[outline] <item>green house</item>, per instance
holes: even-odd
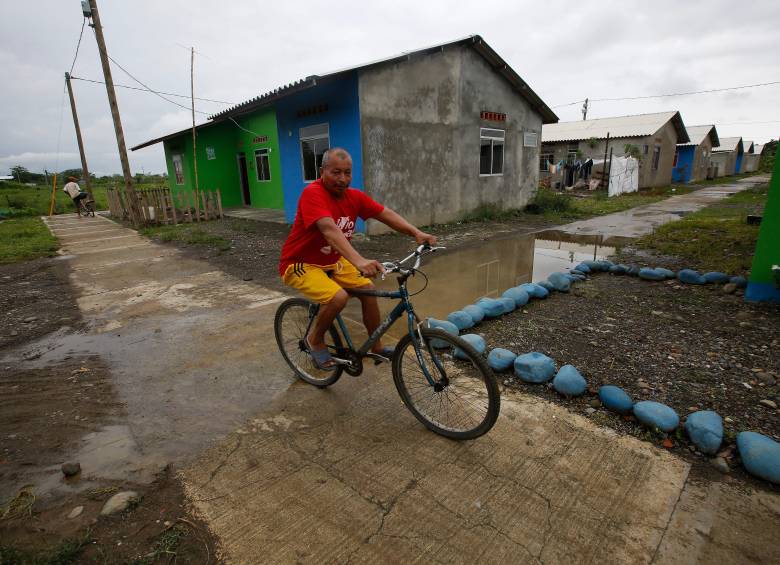
[[[276,115],[271,107],[231,121],[209,122],[196,127],[198,186],[203,190],[220,189],[223,207],[251,206],[255,208],[284,209]],[[169,182],[172,192],[194,191],[195,181],[193,158],[193,143],[192,128],[184,130],[148,141],[131,149],[136,150],[158,143],[163,142]]]

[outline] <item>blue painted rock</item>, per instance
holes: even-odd
[[[523,289],[519,287],[514,287],[506,290],[502,295],[502,297],[506,297],[512,299],[516,307],[520,307],[525,305],[529,302],[530,298],[528,293]]]
[[[567,364],[560,369],[553,380],[553,386],[558,393],[567,396],[578,396],[584,393],[587,387],[587,383],[580,373],[573,365]]]
[[[623,264],[619,264],[615,267],[617,267],[620,273],[624,274],[628,273],[628,272],[630,268],[628,265]]]
[[[661,267],[657,267],[655,270],[663,275],[666,279],[671,279],[676,277],[676,273],[672,270]]]
[[[570,274],[576,276],[582,276],[583,278],[585,277],[585,273],[576,269],[572,269],[571,271],[570,269]]]
[[[512,367],[517,355],[511,351],[501,348],[496,348],[491,350],[487,358],[489,366],[496,371],[504,371]]]
[[[469,314],[472,318],[474,324],[476,324],[483,320],[485,315],[483,309],[475,305],[468,305],[463,308],[463,311]]]
[[[568,277],[561,273],[555,272],[549,276],[547,280],[553,287],[556,291],[563,292],[568,292],[571,287],[571,282]]]
[[[705,280],[697,271],[690,269],[683,269],[678,272],[677,277],[679,281],[688,284],[693,284],[698,285],[705,284]]]
[[[730,278],[727,274],[720,272],[708,272],[703,275],[704,280],[708,283],[716,283],[720,284],[729,282]]]
[[[542,281],[538,282],[540,283],[534,283],[537,284],[549,292],[555,290],[553,286],[546,280]]]
[[[624,271],[621,265],[612,265],[614,266],[610,267],[609,272],[613,274],[625,274],[625,269]]]
[[[428,327],[441,329],[452,335],[456,336],[460,333],[456,325],[449,321],[435,319],[430,317],[428,320]],[[440,339],[433,339],[430,344],[435,348],[443,348],[448,346],[448,343]]]
[[[586,260],[581,262],[581,265],[585,265],[586,266],[592,271],[601,271],[601,266],[599,262],[598,261],[590,260]]]
[[[638,275],[640,279],[655,281],[660,281],[665,279],[664,275],[660,273],[655,269],[645,267],[640,270]]]
[[[723,425],[722,418],[715,411],[698,411],[689,415],[686,420],[684,427],[689,437],[696,447],[702,452],[708,454],[715,454],[721,445],[723,437]]]
[[[734,284],[739,288],[744,288],[747,286],[747,282],[748,282],[746,278],[742,276],[735,276],[731,277],[729,282],[730,282]]]
[[[670,407],[664,404],[653,401],[642,401],[635,404],[633,408],[634,414],[639,421],[648,427],[653,428],[657,428],[662,431],[669,432],[677,428],[679,424],[679,417],[675,411]]]
[[[635,265],[631,265],[633,266],[630,266],[627,272],[628,275],[633,276],[638,276],[641,269],[637,266]]]
[[[633,402],[630,396],[620,387],[612,385],[605,385],[600,387],[598,392],[599,398],[604,406],[610,410],[622,414],[629,414],[632,410],[633,406]]]
[[[452,323],[460,330],[468,329],[474,326],[474,321],[471,315],[463,310],[459,310],[451,313],[447,316],[447,320]]]
[[[582,274],[577,274],[571,273],[570,272],[569,277],[574,279],[573,283],[574,282],[584,280],[586,279],[586,276]]]
[[[547,288],[540,283],[525,283],[519,286],[528,293],[529,297],[545,299],[549,295],[550,289]]]
[[[780,483],[780,444],[767,436],[754,432],[742,432],[737,435],[736,442],[744,467],[753,475],[776,484]]]
[[[496,299],[486,298],[480,298],[475,305],[482,309],[486,318],[493,318],[501,316],[504,312],[504,305]]]
[[[474,334],[465,334],[460,337],[475,349],[478,354],[484,353],[486,347],[484,339],[480,335]],[[464,351],[457,347],[454,352],[454,356],[459,359],[466,360],[468,359]]]
[[[511,298],[507,297],[502,297],[496,300],[502,305],[504,314],[512,312],[516,309],[515,300]]]
[[[548,382],[555,373],[555,363],[550,357],[538,352],[532,352],[527,354],[519,355],[514,361],[514,372],[523,381],[536,384]]]
[[[612,261],[608,260],[602,260],[597,262],[600,264],[601,270],[602,271],[607,272],[614,264]]]
[[[591,268],[587,265],[585,263],[581,263],[576,266],[575,265],[575,269],[586,274],[591,272]]]

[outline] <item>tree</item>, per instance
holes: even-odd
[[[31,173],[24,166],[18,165],[10,168],[11,173],[16,180],[21,183],[29,182]]]
[[[628,143],[624,145],[624,156],[634,158],[641,161],[641,151],[639,147],[632,144]]]

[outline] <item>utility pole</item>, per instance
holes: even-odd
[[[587,114],[589,106],[589,100],[590,99],[586,98],[583,105],[582,110],[581,109],[583,116],[583,120],[584,122],[587,118]]]
[[[114,126],[125,185],[127,199],[129,206],[130,218],[134,225],[138,225],[142,222],[136,194],[133,185],[133,181],[129,165],[124,137],[109,61],[98,10],[96,0],[88,0],[89,13],[86,9],[86,5],[82,4],[85,17],[91,17],[98,47]]]
[[[74,96],[72,88],[70,74],[66,71],[65,76],[67,88],[69,95],[73,119],[80,154],[82,169],[82,174],[85,180],[86,190],[90,198],[94,198],[92,194],[90,177],[87,165],[86,157],[78,119]]]
[[[198,179],[197,162],[196,139],[195,113],[194,92],[194,47],[191,47],[191,99],[192,121],[193,154],[193,165],[195,189],[195,204],[196,218],[199,223],[200,220],[199,188]]]

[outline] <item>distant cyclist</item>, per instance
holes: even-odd
[[[63,191],[67,193],[72,199],[77,212],[79,212],[82,204],[81,203],[82,200],[87,198],[88,194],[86,192],[82,192],[77,182],[76,178],[71,176],[67,178],[69,182],[64,185]]]

